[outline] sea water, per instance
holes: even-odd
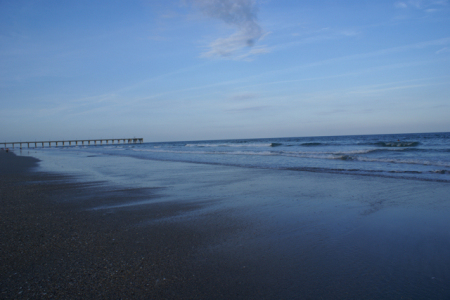
[[[143,159],[222,165],[257,168],[333,173],[403,178],[421,180],[450,182],[450,132],[444,133],[427,133],[405,134],[336,136],[247,139],[190,141],[164,142],[149,142],[138,144],[105,144],[100,145],[41,148],[36,148],[45,151],[81,151],[98,155],[126,156]]]

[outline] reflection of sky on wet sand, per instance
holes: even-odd
[[[196,273],[206,277],[213,286],[226,294],[231,289],[243,297],[262,295],[269,298],[298,298],[357,299],[370,298],[397,299],[402,296],[406,298],[444,298],[450,295],[448,284],[450,277],[450,223],[448,216],[450,205],[447,200],[450,190],[450,186],[446,183],[371,177],[254,169],[143,160],[123,157],[89,157],[80,154],[60,153],[51,157],[39,152],[42,158],[40,170],[51,170],[88,175],[89,180],[100,180],[124,188],[151,188],[156,196],[133,203],[121,202],[100,208],[111,210],[137,208],[157,202],[199,204],[178,215],[155,221],[186,222],[186,226],[201,220],[207,226],[220,228],[237,226],[231,235],[215,237],[210,245],[200,250],[196,263]],[[153,220],[144,226],[152,226]]]

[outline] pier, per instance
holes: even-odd
[[[70,140],[48,141],[43,141],[21,142],[4,142],[0,144],[4,144],[5,148],[11,144],[13,149],[15,145],[19,145],[22,150],[22,144],[26,144],[29,149],[30,145],[34,145],[35,149],[40,144],[42,148],[47,144],[49,148],[53,145],[56,147],[60,146],[58,145],[65,146],[90,145],[97,145],[98,142],[101,146],[105,141],[105,144],[116,144],[130,144],[143,143],[143,138],[122,138],[118,139],[98,139],[76,140]]]

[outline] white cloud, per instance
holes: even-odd
[[[432,4],[441,5],[446,5],[448,4],[448,0],[435,0],[437,1],[432,1]]]
[[[423,10],[423,9],[427,12],[433,12],[437,10],[438,9],[432,8],[429,7],[439,6],[444,6],[448,4],[448,0],[411,0],[407,1],[397,2],[393,5],[397,8],[405,9],[408,8],[413,8]]]
[[[207,57],[219,56],[226,57],[230,57],[236,54],[245,47],[250,47],[254,45],[254,35],[250,32],[245,32],[239,31],[226,38],[219,38],[210,44],[210,50],[201,55]]]
[[[343,30],[339,32],[341,35],[348,36],[348,37],[355,36],[359,35],[359,32],[355,30]]]
[[[436,54],[446,53],[450,52],[450,48],[449,47],[445,47],[441,49],[437,51],[436,50]]]
[[[410,6],[412,6],[418,9],[420,9],[422,6],[422,1],[420,0],[409,0],[408,2]]]
[[[209,45],[210,50],[202,54],[203,57],[225,57],[237,59],[246,57],[257,54],[264,53],[264,51],[251,52],[251,48],[263,37],[264,33],[257,21],[257,6],[255,0],[192,0],[194,4],[207,16],[220,20],[231,26],[237,28],[236,32],[229,36],[224,38],[218,38]]]
[[[395,7],[400,8],[406,8],[408,7],[406,3],[402,2],[397,2],[396,4],[395,2]]]

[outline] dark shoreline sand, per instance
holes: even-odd
[[[37,160],[29,157],[19,157],[11,153],[0,152],[1,166],[0,182],[1,208],[0,286],[2,299],[74,298],[83,299],[155,299],[208,298],[200,292],[195,290],[196,283],[190,285],[190,281],[196,281],[189,276],[195,271],[190,264],[195,249],[217,233],[204,227],[195,231],[196,226],[184,226],[170,222],[144,227],[128,226],[145,219],[169,217],[197,208],[189,204],[159,203],[142,208],[116,212],[112,214],[86,210],[90,207],[123,200],[136,201],[142,198],[152,198],[152,190],[136,189],[116,191],[105,190],[100,183],[74,183],[69,176],[32,172],[27,172],[27,168],[36,164]],[[70,201],[75,195],[77,199],[89,197],[89,205],[79,201]]]
[[[175,173],[167,176],[174,187],[185,184],[185,194],[169,186],[128,187],[112,186],[101,181],[88,181],[68,175],[39,172],[32,168],[38,164],[37,159],[0,152],[0,244],[0,299],[11,299],[299,299],[448,299],[450,295],[450,256],[448,184],[317,174],[186,165],[182,168],[197,168],[198,173],[176,176],[178,165],[172,164]],[[147,200],[146,205],[135,205],[113,209],[114,205]],[[156,168],[170,163],[141,162]],[[190,197],[196,200],[183,201]]]

